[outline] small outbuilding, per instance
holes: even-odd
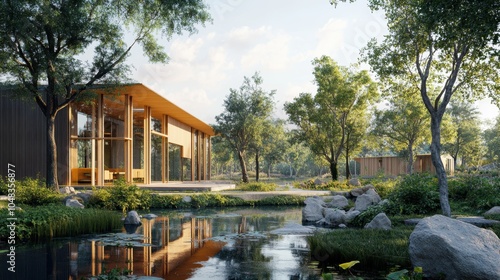
[[[380,174],[388,177],[392,177],[407,174],[408,161],[404,158],[393,156],[383,156],[379,157],[371,157],[357,158],[353,159],[360,165],[360,171],[359,175],[362,177],[374,177]],[[417,155],[413,165],[413,169],[415,173],[426,173],[436,174],[435,166],[433,166],[430,154],[426,154],[422,155]],[[441,158],[446,171],[449,175],[454,175],[454,163],[453,158],[449,155],[442,155]]]

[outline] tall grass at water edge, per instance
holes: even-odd
[[[47,205],[45,206],[32,207],[26,206],[21,210],[16,210],[14,214],[17,219],[15,231],[17,240],[37,242],[48,240],[54,237],[59,237],[74,236],[82,234],[99,233],[114,231],[122,227],[121,215],[117,212],[113,211],[98,209],[86,209],[72,208],[61,205]],[[4,208],[0,210],[0,239],[4,240],[8,238],[11,230],[7,227],[9,214],[8,209]]]

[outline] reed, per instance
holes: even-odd
[[[355,260],[361,261],[357,268],[366,271],[378,271],[396,266],[407,267],[411,267],[411,264],[408,251],[408,241],[413,228],[409,227],[398,227],[389,231],[381,230],[353,229],[334,230],[329,232],[317,233],[307,238],[311,251],[311,257],[318,261],[323,268],[330,266]]]
[[[56,237],[74,236],[84,234],[110,232],[118,229],[122,227],[121,216],[118,212],[98,209],[82,209],[72,208],[61,205],[46,205],[48,206],[30,207],[24,207],[22,211],[16,211],[16,238],[22,241],[28,241],[39,242]],[[0,239],[7,239],[9,232],[5,224],[0,229]],[[1,223],[6,223],[8,212],[6,209],[0,209],[0,215]]]

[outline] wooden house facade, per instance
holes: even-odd
[[[129,182],[148,184],[155,182],[184,181],[201,181],[210,180],[210,139],[215,133],[211,127],[142,84],[130,84],[113,87],[92,88],[95,98],[85,102],[76,102],[59,112],[56,118],[56,138],[58,157],[58,180],[61,185],[107,185],[119,178],[124,178]],[[16,165],[16,178],[44,176],[46,171],[46,129],[45,118],[36,104],[12,98],[8,89],[2,89],[0,93],[0,163],[5,166],[9,163]],[[0,175],[6,176],[6,168],[0,168]]]
[[[384,156],[380,157],[373,157],[357,158],[353,159],[360,165],[360,171],[359,175],[362,177],[374,177],[380,174],[388,177],[392,177],[407,174],[408,161],[403,158],[395,156]],[[417,155],[413,165],[414,172],[419,173],[426,173],[436,174],[435,166],[433,166],[430,153],[425,155]],[[453,175],[454,173],[454,169],[453,158],[448,155],[443,155],[441,158],[448,174]]]

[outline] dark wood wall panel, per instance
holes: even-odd
[[[12,162],[16,167],[16,178],[33,177],[39,176],[44,178],[46,170],[46,129],[45,118],[39,107],[33,102],[20,100],[12,97],[9,90],[4,89],[0,89],[0,176],[6,176],[7,172],[7,164]],[[58,147],[58,175],[60,184],[67,184],[68,180],[68,157],[69,149],[68,116],[68,110],[66,109],[59,112],[56,121],[56,140]]]

